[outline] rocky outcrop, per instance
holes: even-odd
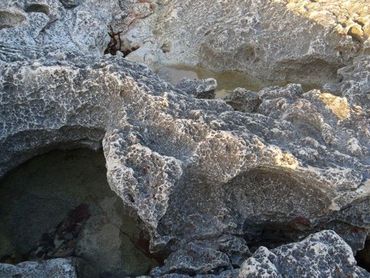
[[[109,186],[140,219],[150,235],[150,251],[165,260],[164,265],[152,270],[152,275],[201,274],[227,275],[237,268],[246,271],[258,263],[257,272],[273,268],[277,276],[287,274],[279,266],[285,251],[281,245],[300,240],[317,231],[333,228],[356,251],[363,247],[370,225],[369,211],[370,201],[370,143],[368,91],[369,87],[368,70],[370,62],[366,55],[357,57],[352,65],[339,70],[342,79],[335,83],[337,68],[350,63],[357,51],[367,47],[368,40],[359,40],[332,30],[336,22],[326,25],[327,12],[318,19],[311,18],[315,13],[296,12],[297,6],[286,1],[223,1],[211,4],[201,1],[160,1],[156,4],[148,2],[44,1],[30,5],[22,0],[16,8],[11,1],[3,1],[0,40],[0,177],[27,159],[52,149],[84,146],[95,148],[103,147]],[[305,90],[298,84],[263,88],[257,93],[238,89],[227,102],[219,99],[197,99],[188,94],[202,95],[202,90],[213,90],[215,85],[182,81],[175,87],[161,80],[146,66],[124,59],[122,54],[100,57],[109,41],[106,24],[113,20],[115,29],[125,28],[125,43],[139,43],[141,47],[128,55],[127,59],[144,61],[152,64],[190,62],[219,70],[234,69],[250,72],[267,80],[297,80],[314,83],[330,83],[322,89]],[[356,268],[347,246],[332,232],[323,232],[289,248],[298,262],[296,247],[303,249],[318,241],[320,247],[331,245],[321,253],[327,259],[334,250],[343,251],[343,257],[335,257],[345,272],[369,275]],[[157,37],[151,41],[143,38],[154,32]],[[252,252],[262,245],[273,251],[262,248],[249,259]],[[308,248],[300,259],[305,263],[308,255]],[[317,273],[326,276],[327,265]],[[271,263],[266,266],[261,263],[268,259]],[[308,10],[316,6],[310,2]]]
[[[330,80],[336,80],[336,70],[346,64],[350,63],[351,59],[369,47],[369,32],[370,20],[368,16],[367,1],[303,1],[277,0],[219,1],[211,4],[207,1],[158,1],[157,9],[153,15],[129,30],[126,37],[142,45],[141,49],[130,57],[135,60],[153,64],[177,64],[198,65],[218,71],[238,70],[271,82],[298,82],[323,85]]]
[[[1,122],[3,127],[0,141],[2,174],[26,159],[51,148],[79,145],[96,146],[102,138],[109,184],[128,206],[135,210],[151,235],[151,251],[163,254],[171,251],[192,253],[197,265],[191,271],[198,273],[207,273],[237,265],[248,256],[248,246],[272,246],[296,240],[314,231],[327,227],[336,229],[355,250],[363,245],[369,225],[368,213],[369,191],[369,149],[368,124],[358,124],[360,120],[368,122],[368,115],[358,117],[352,104],[344,98],[316,90],[305,93],[299,85],[267,88],[259,92],[260,103],[255,114],[236,112],[222,100],[197,100],[157,78],[148,68],[129,62],[119,56],[105,59],[77,58],[60,61],[47,59],[1,63]],[[180,256],[173,255],[168,258],[175,265],[158,273],[182,271]]]
[[[234,109],[234,110],[244,112],[250,112],[248,113],[256,112],[258,108],[261,103],[262,102],[258,93],[244,89],[245,88],[236,88],[236,89],[229,93],[224,99],[227,104],[231,105]]]
[[[23,262],[16,265],[4,264],[0,264],[0,276],[6,278],[16,277],[35,278],[47,278],[51,277],[60,278],[77,278],[77,274],[75,270],[74,263],[69,259],[54,259],[50,260],[38,262],[31,261],[27,262]]]
[[[140,0],[126,1],[121,0],[104,2],[93,0],[85,1],[63,0],[59,1],[37,0],[31,2],[23,0],[12,1],[8,0],[0,2],[1,19],[0,24],[0,55],[9,59],[16,59],[22,53],[32,58],[44,55],[40,50],[45,48],[49,52],[60,50],[70,53],[101,55],[109,42],[108,25],[113,24],[114,30],[121,31],[121,50],[134,49],[126,58],[136,61],[143,62],[155,68],[165,65],[177,65],[200,66],[214,71],[239,70],[261,79],[266,83],[277,82],[296,82],[322,85],[337,78],[336,71],[344,65],[350,64],[353,58],[368,51],[370,44],[369,40],[370,20],[368,16],[366,0],[359,1],[351,0],[339,3],[310,1],[306,0],[299,1],[277,0],[262,1],[258,0],[217,2],[210,5],[208,1],[165,1],[161,0],[145,1]]]
[[[210,99],[215,98],[215,91],[217,87],[217,80],[216,80],[212,78],[209,78],[204,80],[190,79],[184,79],[177,84],[176,85],[176,89],[180,90],[189,94],[197,98],[203,98]]]
[[[356,266],[356,262],[352,254],[350,247],[337,235],[332,231],[324,231],[311,235],[301,242],[285,245],[269,251],[266,247],[261,247],[247,260],[242,265],[239,273],[239,277],[318,277],[322,276],[331,277],[344,277],[348,276],[361,277],[369,277],[370,274],[364,270]],[[333,254],[339,254],[334,257]]]

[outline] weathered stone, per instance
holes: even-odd
[[[340,69],[338,73],[340,77],[340,82],[326,84],[323,88],[337,95],[341,95],[346,98],[351,105],[352,105],[354,114],[360,117],[365,117],[369,113],[370,105],[370,55],[363,55],[356,58],[352,64]]]
[[[221,271],[220,269],[229,267],[230,263],[228,256],[222,252],[218,251],[214,249],[203,246],[198,245],[195,243],[191,243],[185,248],[174,252],[167,258],[165,262],[165,266],[160,269],[155,269],[152,273],[153,276],[157,276],[162,273],[187,273],[191,274],[202,273],[211,273],[215,270]]]
[[[50,260],[36,262],[30,261],[17,264],[18,265],[2,264],[0,262],[0,277],[5,278],[21,277],[28,278],[48,278],[52,277],[59,278],[77,278],[77,274],[75,269],[74,264],[71,259],[54,259]]]
[[[350,247],[333,231],[324,231],[311,235],[301,242],[285,245],[269,251],[266,247],[261,247],[247,260],[242,265],[239,273],[239,277],[321,277],[370,277],[370,274],[363,269],[357,266]]]
[[[117,1],[84,1],[73,9],[65,9],[64,3],[70,8],[72,4],[76,4],[80,1],[71,0],[63,0],[59,1],[49,0],[17,1],[5,0],[0,3],[1,16],[0,17],[0,53],[2,59],[15,60],[21,59],[25,57],[35,58],[43,56],[54,51],[65,51],[64,55],[69,55],[73,54],[82,55],[101,55],[109,42],[108,26],[113,18],[125,12],[120,9]],[[1,28],[2,25],[7,26],[13,28]]]
[[[14,27],[22,23],[26,18],[26,16],[19,11],[18,11],[14,9],[11,9],[7,10],[0,10],[0,29]]]
[[[59,0],[63,5],[64,7],[68,9],[73,8],[79,5],[80,4],[80,0]]]
[[[200,65],[214,71],[239,70],[264,80],[276,81],[301,82],[311,84],[324,84],[330,80],[336,80],[336,71],[343,65],[348,63],[364,49],[368,48],[367,37],[361,35],[361,40],[365,45],[358,45],[358,41],[353,41],[351,36],[346,36],[352,24],[356,24],[352,20],[362,13],[366,14],[367,0],[356,1],[352,0],[341,3],[337,1],[322,1],[312,2],[308,0],[295,1],[285,0],[271,0],[267,1],[255,0],[242,1],[232,0],[210,3],[207,1],[180,0],[182,1],[161,1],[161,8],[155,11],[153,15],[131,27],[126,36],[144,46],[140,60],[137,54],[134,60],[144,62],[148,64],[185,65],[193,66]],[[164,53],[161,48],[169,40],[172,48]],[[369,22],[368,18],[364,16],[363,21]]]
[[[369,176],[369,150],[368,125],[359,123],[354,113],[352,101],[348,101],[349,112],[340,117],[333,111],[332,102],[326,104],[327,93],[314,90],[305,93],[299,85],[266,88],[258,93],[261,102],[256,112],[246,114],[234,111],[221,100],[206,100],[196,99],[162,81],[144,66],[129,62],[118,56],[104,59],[88,58],[81,59],[24,61],[1,63],[1,113],[0,162],[2,174],[32,156],[59,145],[80,144],[93,146],[100,141],[104,133],[103,147],[107,163],[107,175],[111,188],[121,197],[125,204],[135,210],[151,235],[151,251],[156,252],[174,252],[181,255],[190,243],[205,247],[192,248],[193,258],[201,257],[204,248],[215,254],[215,262],[184,267],[190,271],[205,273],[232,266],[233,257],[231,245],[225,248],[218,240],[231,234],[235,239],[246,238],[246,244],[257,245],[260,241],[269,246],[292,241],[337,221],[339,230],[348,234],[353,227],[368,228]],[[182,261],[171,259],[162,272],[182,270]],[[360,237],[351,244],[356,250],[364,238]],[[366,111],[362,120],[369,120]]]
[[[43,0],[33,2],[6,0],[0,3],[4,24],[0,31],[0,176],[32,157],[51,149],[81,146],[98,148],[103,144],[109,185],[125,204],[137,214],[150,236],[150,251],[158,256],[167,257],[166,263],[152,272],[156,275],[236,275],[235,270],[249,254],[247,244],[252,250],[262,245],[271,248],[297,240],[317,231],[332,227],[356,250],[362,248],[370,226],[369,210],[370,202],[369,55],[358,56],[361,51],[366,54],[368,39],[362,43],[354,42],[347,34],[357,12],[362,17],[365,0],[342,3],[277,0],[219,1],[211,4],[207,1],[101,1],[83,1],[73,9],[66,9],[59,1]],[[239,70],[270,81],[301,81],[305,83],[330,83],[322,90],[316,89],[305,92],[299,84],[265,88],[243,100],[244,113],[233,109],[221,99],[197,99],[158,78],[148,67],[124,60],[122,55],[101,57],[109,41],[107,26],[110,22],[133,45],[140,45],[139,49],[126,57],[155,66],[175,64],[199,65],[216,71]],[[336,239],[329,242],[344,252],[345,258],[333,253],[333,258],[357,274],[349,249]],[[337,69],[346,64],[338,73],[343,79],[337,82]],[[95,248],[80,250],[89,254]],[[171,48],[162,47],[171,41]],[[23,16],[14,19],[15,12]],[[317,276],[327,276],[319,271]]]
[[[184,79],[181,81],[176,85],[176,89],[181,90],[197,98],[200,98],[211,99],[215,97],[215,91],[217,87],[217,82],[214,78],[211,78],[203,80],[191,79]]]
[[[257,111],[258,107],[261,103],[261,101],[258,94],[254,92],[241,88],[237,88],[224,98],[227,104],[231,105],[235,110],[243,112],[249,112],[249,113]]]

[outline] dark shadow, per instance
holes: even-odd
[[[148,236],[137,217],[124,206],[122,201],[109,187],[106,180],[105,160],[102,151],[93,151],[85,149],[64,151],[55,151],[36,157],[21,165],[7,174],[0,182],[0,254],[0,262],[17,263],[21,261],[46,259],[60,257],[74,257],[79,271],[79,277],[119,277],[135,275],[145,275],[159,263],[150,255]]]
[[[49,6],[45,4],[40,4],[34,3],[26,6],[25,10],[27,13],[34,12],[45,13],[43,14],[49,15],[50,11]]]
[[[370,239],[369,237],[365,243],[364,249],[358,251],[355,257],[359,266],[365,269],[370,272]]]

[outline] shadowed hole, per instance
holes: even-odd
[[[25,11],[29,13],[32,12],[36,12],[43,13],[49,16],[50,10],[48,5],[33,3],[35,4],[29,4],[25,9]]]
[[[158,264],[149,252],[148,234],[143,230],[137,217],[133,216],[123,204],[120,198],[111,191],[106,180],[105,160],[102,151],[97,152],[85,149],[65,151],[54,151],[34,158],[10,172],[0,182],[0,254],[0,261],[13,264],[24,261],[64,257],[77,257],[79,277],[121,277],[143,275],[148,273],[150,269]]]
[[[361,250],[357,252],[356,257],[357,262],[359,266],[367,270],[368,271],[370,271],[370,238],[368,238],[365,243],[364,249]]]

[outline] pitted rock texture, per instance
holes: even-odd
[[[22,59],[23,56],[34,58],[41,57],[48,53],[55,51],[63,51],[67,53],[74,53],[80,55],[90,55],[101,56],[109,41],[108,26],[111,22],[113,17],[118,18],[124,17],[127,12],[120,8],[119,1],[69,0],[35,0],[31,1],[25,0],[4,0],[0,2],[0,55],[2,59],[13,60]]]
[[[328,1],[282,0],[214,1],[210,5],[209,1],[177,0],[173,1],[157,1],[158,5],[153,14],[129,29],[125,37],[143,46],[129,58],[151,64],[184,65],[198,65],[215,71],[240,70],[265,81],[294,82],[322,85],[331,80],[336,80],[336,71],[342,66],[351,62],[352,58],[370,48],[369,34],[370,19],[367,0]]]
[[[204,273],[217,273],[240,265],[249,255],[248,246],[274,246],[297,240],[314,231],[334,227],[355,250],[363,246],[369,226],[369,136],[368,113],[359,118],[353,105],[346,98],[317,90],[306,92],[297,84],[263,89],[258,94],[260,101],[256,113],[242,113],[234,110],[223,101],[196,99],[162,81],[145,66],[126,61],[120,56],[102,59],[90,57],[82,58],[78,57],[55,61],[52,55],[42,59],[0,63],[0,108],[1,113],[0,156],[1,175],[30,157],[57,147],[65,148],[83,144],[95,148],[102,138],[109,184],[126,205],[135,210],[151,235],[151,252],[169,256],[164,266],[152,271],[154,276],[173,272]]]
[[[204,275],[196,275],[196,277],[214,277],[245,278],[270,277],[278,278],[283,277],[364,277],[370,277],[370,274],[357,265],[351,249],[342,238],[337,235],[334,231],[329,230],[325,230],[309,236],[302,241],[281,246],[270,250],[263,246],[256,250],[253,255],[243,262],[240,268],[232,270],[224,271],[217,275],[212,274]],[[192,276],[175,274],[168,274],[161,277],[172,278],[186,278]]]
[[[122,51],[132,48],[139,48],[128,55],[128,59],[145,63],[155,68],[162,65],[180,65],[199,66],[216,71],[236,70],[245,72],[266,82],[300,82],[311,85],[316,84],[322,85],[337,78],[336,71],[344,65],[350,64],[352,59],[360,54],[369,51],[370,44],[369,39],[370,22],[367,0],[350,0],[337,2],[329,1],[312,1],[304,0],[296,1],[280,0],[216,1],[210,5],[208,1],[125,0],[114,0],[106,1],[88,0],[84,1],[68,0],[55,1],[49,0],[5,0],[0,3],[0,56],[9,60],[19,59],[23,55],[33,58],[44,56],[43,49],[48,53],[58,50],[74,54],[101,56],[109,41],[108,25],[112,24],[114,30],[121,31]]]
[[[176,89],[186,92],[191,95],[197,98],[202,98],[211,99],[215,97],[215,91],[217,87],[217,80],[216,80],[212,78],[209,78],[204,80],[190,79],[184,79],[177,84],[176,85]]]
[[[370,55],[364,55],[356,58],[352,64],[340,69],[338,73],[340,77],[340,82],[325,85],[324,88],[325,89],[336,95],[341,95],[347,98],[352,105],[356,107],[357,114],[365,116],[367,114],[368,116],[370,109]]]
[[[38,262],[33,261],[23,262],[16,265],[4,264],[0,264],[0,277],[5,278],[21,277],[28,278],[48,278],[52,277],[57,278],[77,278],[77,275],[74,264],[71,259],[53,259],[49,260]]]
[[[261,103],[260,97],[259,97],[258,93],[241,88],[236,88],[224,98],[225,102],[233,107],[235,110],[243,112],[256,112],[258,108]]]
[[[241,267],[238,277],[252,278],[253,277],[365,277],[370,277],[370,274],[363,269],[357,266],[350,247],[334,232],[329,230],[317,233],[310,236],[300,242],[286,245],[270,250],[264,247],[260,247],[249,259],[245,261]]]
[[[344,8],[354,2],[349,0],[330,15],[330,1],[321,1],[316,4],[300,1],[255,0],[241,1],[217,1],[210,5],[209,1],[97,1],[5,0],[0,5],[0,176],[32,157],[56,148],[103,147],[106,161],[107,177],[110,187],[140,219],[150,235],[150,249],[152,253],[166,259],[163,266],[153,269],[151,275],[233,275],[254,250],[262,245],[271,248],[302,239],[311,233],[325,229],[334,229],[356,251],[362,249],[370,227],[370,186],[369,57],[366,53],[369,42],[363,34],[369,22],[354,10]],[[125,60],[119,52],[116,56],[101,56],[109,41],[108,23],[117,31],[123,30],[122,37],[125,44],[141,45],[139,49],[129,54],[126,58],[151,64],[183,64],[199,65],[215,70],[241,70],[270,81],[297,81],[322,84],[327,83],[324,88],[305,91],[299,83],[265,88],[257,92],[238,90],[229,104],[219,99],[197,99],[189,95],[196,88],[174,87],[160,79],[146,66]],[[325,234],[320,240],[331,242],[346,254],[347,260],[337,256],[338,264],[355,269],[349,251],[336,236]],[[351,18],[351,26],[337,30],[340,13]],[[318,276],[325,276],[326,267],[319,267]],[[325,7],[324,12],[315,17],[318,7]],[[355,1],[365,6],[366,1]]]

